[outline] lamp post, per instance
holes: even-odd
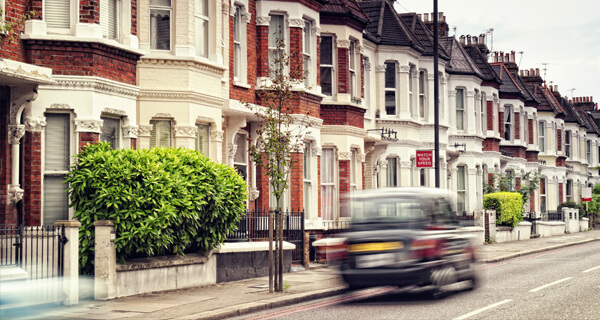
[[[440,158],[439,145],[439,85],[438,62],[439,45],[438,32],[438,0],[433,0],[434,10],[433,19],[434,17],[434,31],[433,29],[434,37],[434,105],[434,149],[435,183],[435,187],[440,189],[440,163],[439,156]]]

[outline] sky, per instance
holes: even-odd
[[[546,67],[545,78],[548,84],[557,85],[562,96],[588,97],[592,96],[595,102],[600,102],[600,0],[572,0],[568,1],[546,0],[502,0],[498,1],[480,0],[438,0],[438,11],[443,12],[450,29],[449,34],[458,36],[465,35],[479,35],[493,28],[493,44],[489,35],[487,39],[488,48],[493,47],[493,51],[517,52],[515,60],[521,69],[539,68],[542,78]],[[433,0],[396,0],[395,9],[401,12],[433,13]]]

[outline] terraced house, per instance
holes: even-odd
[[[301,139],[302,150],[291,157],[297,162],[290,175],[290,189],[283,195],[284,207],[304,210],[306,228],[316,234],[350,218],[339,204],[344,195],[356,190],[402,186],[434,186],[434,169],[417,167],[416,152],[434,149],[434,62],[433,15],[396,12],[392,0],[206,0],[184,1],[160,0],[104,0],[87,3],[72,0],[38,1],[1,1],[4,21],[17,21],[30,10],[36,14],[0,39],[0,224],[16,224],[15,205],[22,199],[28,225],[47,225],[70,216],[63,180],[73,155],[88,142],[111,141],[114,148],[180,147],[197,149],[212,160],[233,166],[247,181],[250,198],[247,206],[254,211],[275,205],[267,176],[251,160],[248,146],[256,140],[257,117],[246,105],[262,106],[257,94],[269,77],[269,61],[279,39],[285,44],[283,50],[292,56],[291,67],[301,67],[308,75],[298,87],[290,112],[299,118],[309,115],[310,126]],[[568,99],[542,80],[538,69],[519,70],[513,53],[489,52],[484,35],[451,37],[445,15],[439,15],[439,79],[441,187],[457,192],[457,210],[471,212],[482,208],[483,188],[501,174],[537,171],[542,175],[541,186],[527,206],[532,211],[554,210],[561,202],[580,199],[580,188],[600,181],[600,114],[591,97]]]

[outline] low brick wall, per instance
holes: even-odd
[[[268,242],[239,242],[237,243],[224,243],[220,248],[216,250],[216,282],[218,283],[258,277],[267,276],[269,272],[268,247]],[[287,273],[291,271],[292,251],[296,246],[288,242],[284,242],[283,265],[283,271]]]

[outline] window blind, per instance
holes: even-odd
[[[100,137],[100,141],[105,142],[110,142],[113,150],[119,148],[120,138],[120,131],[121,123],[120,119],[102,117],[103,122],[102,131]]]
[[[44,19],[46,22],[48,28],[70,28],[70,18],[71,0],[44,0]]]
[[[100,23],[102,30],[104,38],[113,39],[117,38],[117,0],[100,0]]]
[[[151,131],[150,143],[150,147],[171,147],[171,120],[151,120],[150,122],[154,128]]]
[[[52,225],[55,221],[68,219],[68,196],[66,190],[66,186],[63,182],[68,169],[70,151],[70,129],[69,131],[70,117],[68,114],[46,114],[46,118],[47,124],[45,132],[45,164],[44,187],[43,191],[44,195],[44,212],[43,225]]]

